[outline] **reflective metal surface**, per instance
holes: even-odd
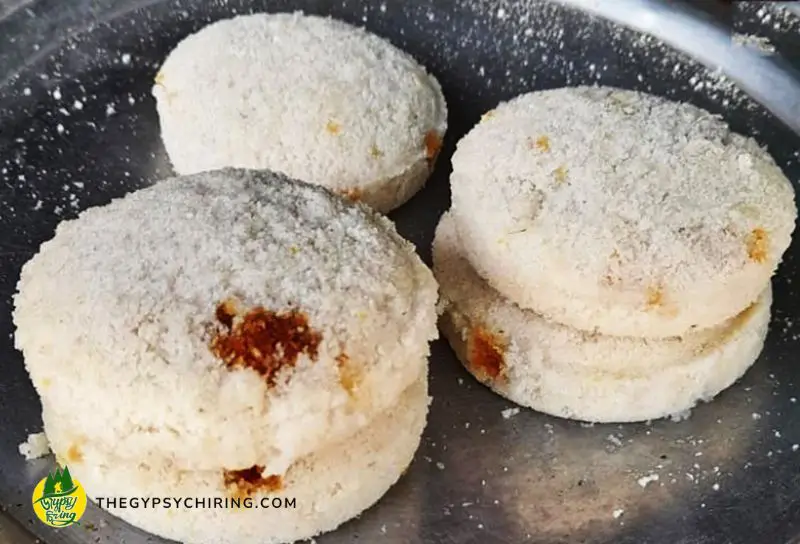
[[[11,298],[20,268],[61,220],[169,175],[149,88],[153,75],[167,52],[184,36],[212,20],[247,11],[303,9],[362,24],[406,50],[430,68],[441,81],[451,109],[450,129],[437,170],[425,190],[391,216],[428,262],[433,227],[449,203],[448,160],[456,141],[496,102],[529,90],[596,82],[643,90],[692,102],[724,116],[739,131],[753,135],[769,149],[794,182],[800,181],[800,137],[787,127],[798,127],[798,89],[793,76],[771,55],[731,44],[729,34],[672,6],[633,0],[570,0],[584,8],[654,34],[723,69],[768,107],[762,109],[726,80],[655,40],[560,4],[539,2],[509,3],[475,0],[361,2],[356,0],[188,1],[79,1],[40,0],[16,9],[0,21],[0,365],[0,506],[46,544],[127,543],[160,542],[91,507],[81,527],[52,531],[33,518],[30,503],[32,488],[51,466],[51,458],[26,463],[16,450],[28,433],[40,430],[39,404],[12,343]],[[410,471],[376,507],[334,533],[316,539],[321,544],[359,542],[397,544],[430,543],[779,543],[800,542],[800,322],[800,294],[793,287],[799,249],[794,243],[775,281],[774,318],[767,346],[757,365],[737,384],[712,403],[697,407],[687,421],[629,425],[580,425],[524,410],[506,420],[501,411],[512,406],[477,383],[461,368],[445,342],[435,342],[431,359],[432,408],[423,444]],[[738,28],[740,32],[768,31],[776,19]],[[792,51],[797,39],[789,35],[776,49]],[[75,417],[91,417],[75,398]]]
[[[800,134],[800,73],[793,65],[781,58],[767,58],[753,49],[739,47],[731,38],[730,29],[699,17],[698,10],[674,3],[664,3],[645,0],[616,0],[612,2],[601,0],[560,0],[566,5],[570,5],[656,37],[688,54],[697,61],[720,70],[734,81],[755,100],[763,105],[796,132]]]

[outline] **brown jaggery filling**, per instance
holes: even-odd
[[[242,498],[249,497],[259,492],[268,493],[278,491],[283,487],[282,477],[277,475],[262,476],[263,466],[255,465],[249,468],[238,470],[223,470],[223,479],[225,487],[231,492],[234,497]]]
[[[216,310],[216,318],[225,328],[211,340],[210,350],[230,368],[250,368],[262,375],[270,385],[274,385],[276,376],[281,369],[294,366],[300,354],[304,354],[312,360],[316,359],[322,334],[310,328],[306,314],[295,310],[277,313],[259,306],[250,310],[239,319],[236,319],[236,310],[232,302],[226,301],[219,304]]]
[[[442,137],[434,130],[430,130],[426,133],[424,141],[426,158],[430,166],[436,158],[442,146]]]
[[[751,261],[758,263],[763,263],[767,260],[769,244],[768,243],[768,233],[762,228],[755,228],[749,235],[746,243],[747,247],[748,256]]]
[[[505,344],[498,336],[480,327],[474,327],[471,331],[469,337],[467,359],[472,369],[480,380],[494,381],[505,376],[505,362],[504,358]]]
[[[229,330],[233,328],[233,320],[237,313],[236,308],[233,302],[229,300],[226,300],[219,304],[216,309],[215,316],[218,321]]]

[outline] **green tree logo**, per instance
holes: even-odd
[[[39,482],[33,492],[32,499],[34,513],[44,523],[50,526],[59,528],[69,526],[78,522],[85,512],[87,504],[87,497],[79,482],[73,479],[67,466],[61,468],[57,468]]]
[[[52,473],[48,474],[45,483],[42,497],[39,498],[37,503],[44,499],[71,495],[76,489],[67,466],[62,469],[58,468]]]

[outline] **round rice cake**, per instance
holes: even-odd
[[[309,539],[336,528],[376,503],[401,476],[410,464],[419,446],[428,411],[427,376],[419,379],[397,399],[397,403],[375,417],[369,425],[342,441],[328,446],[296,461],[284,475],[270,475],[260,466],[234,470],[221,468],[213,471],[177,471],[166,466],[154,467],[119,459],[111,451],[100,457],[85,457],[76,461],[65,461],[71,454],[63,448],[70,446],[57,438],[73,420],[44,413],[45,427],[57,457],[83,485],[88,495],[96,504],[129,523],[153,534],[187,544],[277,544]],[[138,508],[118,503],[112,506],[108,498],[136,497],[141,501]],[[189,507],[174,505],[175,497],[192,501]],[[197,499],[204,499],[204,508],[195,508]],[[142,507],[141,499],[149,499],[149,507]],[[162,501],[173,498],[169,507]],[[161,499],[156,506],[151,501],[156,498]]]
[[[433,167],[447,127],[447,108],[439,83],[414,59],[385,40],[362,29],[334,19],[296,13],[242,15],[210,24],[181,41],[164,61],[153,86],[164,145],[177,174],[188,174],[224,167],[267,169],[328,187],[348,197],[359,200],[384,213],[402,205],[423,186]]]
[[[684,336],[666,339],[644,339],[606,336],[584,332],[551,322],[531,311],[521,309],[489,286],[469,264],[452,216],[448,213],[440,220],[433,246],[434,273],[440,286],[443,335],[447,338],[462,363],[477,379],[513,402],[554,416],[591,422],[627,422],[642,421],[680,414],[691,408],[699,401],[708,401],[735,382],[754,363],[763,347],[770,317],[771,287],[767,288],[747,310],[723,324]]]
[[[73,413],[76,398],[89,416],[75,419],[75,447],[86,441],[105,445],[127,460],[152,464],[167,460],[179,469],[201,470],[227,466],[263,465],[272,473],[282,473],[294,460],[357,431],[381,411],[394,404],[402,391],[426,372],[429,341],[437,337],[436,314],[437,287],[431,272],[386,218],[360,204],[349,203],[322,188],[267,172],[228,169],[166,180],[65,221],[22,270],[15,302],[16,343],[43,404],[55,412]]]
[[[637,92],[609,88],[577,87],[530,93],[503,104],[488,114],[457,146],[451,179],[453,212],[470,263],[496,289],[522,307],[531,309],[553,320],[583,330],[621,336],[670,337],[716,325],[740,313],[761,295],[790,243],[797,215],[793,187],[772,158],[751,139],[733,133],[721,119],[696,107]]]

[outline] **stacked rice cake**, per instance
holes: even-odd
[[[719,118],[692,105],[675,103],[646,94],[609,88],[575,87],[526,94],[497,107],[459,143],[453,160],[451,213],[442,218],[434,245],[434,269],[442,292],[446,335],[471,373],[513,401],[556,415],[589,421],[637,421],[672,415],[689,409],[699,400],[708,400],[735,381],[756,360],[766,335],[771,301],[770,280],[790,242],[796,217],[793,187],[771,157],[752,140],[732,132]]]
[[[108,509],[146,531],[188,543],[277,543],[305,539],[334,528],[372,505],[394,484],[413,459],[426,419],[428,342],[435,338],[437,286],[431,273],[389,221],[363,205],[349,202],[320,187],[267,172],[228,169],[165,180],[64,222],[23,269],[15,302],[16,342],[42,403],[46,434],[57,457],[85,487],[90,497],[128,496],[151,497],[294,498],[296,509]],[[80,399],[84,417],[72,417],[75,399]]]

